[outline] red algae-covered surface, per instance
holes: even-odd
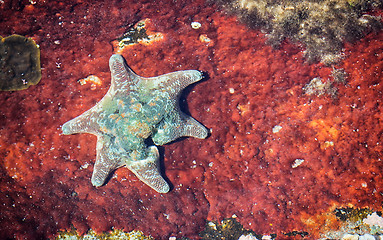
[[[277,234],[277,239],[284,239],[284,233],[296,231],[309,233],[308,238],[317,238],[323,221],[319,217],[335,207],[367,207],[376,211],[382,210],[383,193],[382,162],[383,106],[381,102],[383,93],[383,33],[371,34],[355,44],[346,45],[345,58],[336,68],[343,68],[348,73],[347,84],[337,84],[337,97],[306,95],[302,89],[313,77],[330,78],[332,68],[317,64],[305,64],[302,49],[285,41],[278,51],[265,44],[266,37],[259,31],[249,29],[237,21],[235,17],[225,15],[219,8],[204,1],[162,1],[154,4],[149,1],[92,1],[6,1],[0,3],[0,36],[18,34],[35,39],[41,50],[42,79],[39,84],[23,91],[0,93],[0,239],[41,239],[54,237],[58,231],[75,227],[80,234],[90,229],[101,232],[113,229],[139,230],[158,239],[167,239],[171,236],[197,239],[207,220],[219,220],[233,216],[246,228],[260,234]],[[61,134],[61,125],[90,108],[103,97],[110,85],[108,58],[117,51],[123,55],[132,69],[141,76],[150,77],[178,70],[197,69],[208,74],[207,80],[193,86],[186,96],[188,112],[211,130],[211,136],[204,140],[189,138],[161,147],[165,175],[174,187],[168,194],[160,194],[150,189],[125,168],[118,169],[106,185],[99,188],[92,187],[90,180],[95,159],[96,137],[88,134],[65,136]],[[154,33],[160,33],[162,38],[147,44],[133,44],[118,51],[114,42],[142,19],[149,19],[147,29]],[[192,22],[200,22],[201,28],[192,28]],[[81,81],[91,75],[98,76]]]

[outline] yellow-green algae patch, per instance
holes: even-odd
[[[0,91],[13,91],[26,89],[32,85],[36,85],[40,81],[41,77],[40,54],[39,46],[30,38],[18,35],[13,35],[3,38],[0,35]]]
[[[207,222],[204,230],[199,234],[202,240],[215,240],[228,239],[226,240],[235,239],[239,239],[243,236],[250,235],[256,237],[256,239],[261,239],[262,235],[256,233],[250,230],[244,229],[242,225],[233,217],[224,219],[220,222],[212,221]],[[273,236],[271,239],[275,238],[277,236]],[[244,238],[246,239],[253,239],[255,238]]]
[[[155,239],[150,236],[145,236],[141,231],[137,231],[125,232],[121,230],[115,229],[113,231],[106,233],[96,234],[93,230],[89,230],[86,234],[82,236],[78,235],[78,234],[75,229],[72,229],[72,230],[68,232],[66,231],[60,232],[58,236],[54,239],[57,240],[84,240],[88,239],[103,240],[153,240]]]
[[[320,230],[321,234],[320,239],[377,239],[382,239],[383,233],[383,220],[381,211],[376,211],[367,207],[366,208],[345,207],[341,208],[337,208],[328,216],[335,215],[338,221],[338,224],[330,223],[333,221],[328,221],[320,227],[323,230]],[[332,224],[337,227],[332,227],[330,224]]]

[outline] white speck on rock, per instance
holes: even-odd
[[[241,235],[239,239],[237,240],[259,240],[257,238],[250,233],[251,234],[245,235]]]
[[[359,239],[359,235],[357,234],[352,235],[350,234],[346,234],[340,239],[343,240],[357,240]]]
[[[273,127],[272,132],[274,133],[278,133],[282,128],[282,126],[277,125]]]
[[[192,21],[191,26],[193,29],[198,29],[202,26],[201,23],[197,22],[193,22]]]
[[[383,218],[380,216],[375,212],[371,214],[369,214],[364,220],[363,218],[363,223],[371,226],[380,226],[378,227],[383,228]]]
[[[365,234],[361,236],[360,235],[358,240],[376,240],[374,236],[369,234]]]
[[[304,159],[295,159],[294,163],[292,164],[292,168],[296,168],[301,165],[304,161]]]

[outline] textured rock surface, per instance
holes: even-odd
[[[328,79],[334,69],[318,64],[307,65],[300,48],[285,42],[278,51],[265,44],[266,38],[261,32],[252,30],[203,1],[182,2],[164,1],[160,3],[143,2],[97,1],[91,4],[82,1],[38,2],[33,5],[28,1],[6,1],[0,4],[1,23],[0,36],[7,36],[15,33],[33,38],[41,48],[42,82],[25,91],[1,93],[0,111],[0,190],[0,237],[38,239],[53,236],[60,229],[69,229],[73,225],[81,234],[90,228],[97,232],[108,231],[113,227],[127,231],[138,230],[157,239],[167,239],[171,236],[196,238],[205,227],[206,219],[216,221],[236,215],[239,223],[258,234],[277,235],[292,231],[309,232],[308,238],[315,238],[324,215],[333,206],[369,207],[373,211],[381,210],[383,188],[382,179],[382,107],[383,33],[369,35],[354,45],[346,45],[346,59],[338,66],[348,72],[347,85],[337,83],[338,97],[305,95],[302,88],[314,78]],[[159,194],[148,188],[126,169],[118,169],[106,186],[96,189],[89,182],[96,153],[96,137],[86,134],[71,136],[61,136],[61,124],[95,105],[106,93],[110,85],[108,59],[116,47],[113,43],[138,22],[150,18],[149,31],[163,34],[163,39],[148,45],[138,43],[124,48],[122,54],[139,76],[150,77],[179,70],[195,69],[209,73],[209,79],[192,87],[185,96],[187,104],[186,111],[212,130],[211,136],[204,140],[190,138],[170,144],[160,150],[167,179],[175,186],[169,194]],[[80,84],[78,80],[93,74],[103,81],[99,85]],[[191,27],[192,22],[202,23],[198,30]],[[296,168],[297,159],[302,161]]]
[[[342,51],[344,42],[354,42],[372,31],[381,30],[383,26],[379,18],[373,15],[383,6],[380,0],[288,0],[281,1],[266,0],[216,0],[229,11],[237,15],[252,28],[259,28],[267,32],[268,43],[275,47],[279,47],[282,42],[286,39],[303,45],[306,60],[309,62],[319,61],[328,65],[338,63],[342,58],[344,54]]]

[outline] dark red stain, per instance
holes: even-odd
[[[139,230],[158,239],[166,239],[170,236],[197,238],[207,220],[219,220],[235,215],[240,223],[259,234],[284,233],[292,231],[305,231],[316,237],[319,230],[306,220],[327,211],[330,207],[351,205],[381,210],[382,194],[382,107],[383,33],[371,34],[359,42],[346,45],[346,59],[336,68],[343,68],[349,74],[346,85],[338,84],[338,98],[309,96],[303,94],[302,87],[315,77],[328,78],[332,69],[321,64],[305,64],[301,49],[285,41],[278,51],[265,44],[265,36],[259,31],[250,30],[214,6],[201,1],[161,1],[155,4],[149,1],[139,3],[115,1],[90,3],[78,0],[54,2],[48,1],[27,6],[28,1],[5,1],[0,7],[1,21],[0,36],[18,34],[33,38],[41,46],[42,82],[24,91],[0,93],[0,190],[0,238],[33,239],[51,237],[59,230],[75,227],[81,234],[91,228],[98,232],[112,229]],[[147,17],[151,20],[150,31],[164,33],[165,39],[147,46],[138,44],[126,49],[123,54],[131,68],[139,74],[148,77],[184,69],[197,69],[208,73],[209,79],[195,85],[186,97],[189,113],[213,131],[207,140],[186,139],[161,147],[166,176],[175,188],[168,194],[158,194],[142,183],[125,168],[118,169],[111,180],[101,188],[94,188],[90,182],[95,156],[96,137],[86,134],[63,136],[60,129],[62,124],[93,106],[108,91],[110,80],[108,60],[113,52],[112,42],[137,22]],[[102,78],[103,84],[92,91],[90,84],[81,85],[76,81],[91,74]],[[208,45],[199,40],[202,33],[213,41]],[[292,168],[295,159],[305,159],[299,167]],[[203,26],[196,30],[189,25],[195,20]],[[271,132],[275,125],[283,126],[278,133]],[[326,145],[326,141],[333,142],[333,146]]]

